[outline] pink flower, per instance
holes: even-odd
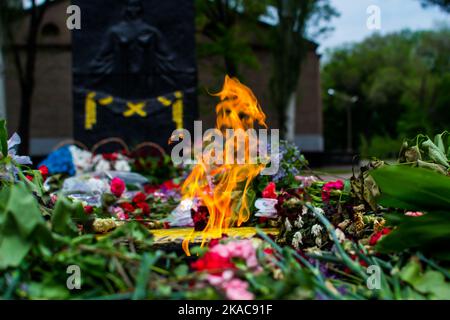
[[[50,197],[52,203],[55,204],[57,202],[58,198],[59,197],[55,194],[52,194]]]
[[[117,219],[124,221],[129,219],[129,215],[126,213],[125,213],[123,209],[119,207],[113,207],[112,209],[112,213],[116,215]]]
[[[227,298],[231,300],[250,300],[254,299],[254,295],[248,291],[248,283],[236,277],[235,272],[237,266],[233,263],[234,259],[240,259],[245,261],[247,267],[254,273],[262,272],[262,267],[259,265],[256,253],[256,249],[251,240],[238,240],[225,243],[214,241],[206,254],[191,265],[193,269],[200,271],[207,271],[206,279],[210,285],[214,286],[224,293]]]
[[[227,270],[219,274],[208,274],[207,279],[210,284],[214,286],[220,286],[226,282],[232,280],[234,276],[234,272],[231,270]]]
[[[415,212],[409,211],[405,213],[406,216],[417,217],[422,216],[425,214],[422,212]]]
[[[121,197],[121,196],[125,190],[125,185],[124,181],[117,177],[112,179],[110,187],[111,193],[115,195],[117,197]]]
[[[231,300],[252,300],[254,299],[254,295],[252,293],[248,291],[248,283],[239,279],[234,279],[232,280],[224,283],[223,287],[227,298]]]
[[[317,181],[317,178],[313,176],[295,176],[295,180],[299,182],[302,182],[302,187],[305,188],[310,187],[313,183]]]
[[[328,202],[330,199],[330,194],[332,190],[342,190],[344,187],[344,183],[342,180],[338,180],[336,181],[332,181],[328,182],[323,186],[322,191],[322,199],[324,202]]]
[[[344,182],[342,180],[338,180],[336,181],[332,181],[328,182],[324,185],[323,189],[327,189],[329,190],[333,189],[342,190],[344,187]]]
[[[210,251],[215,253],[221,256],[221,257],[230,259],[233,258],[244,259],[248,268],[256,269],[255,272],[259,272],[261,269],[258,262],[256,254],[256,250],[253,245],[252,240],[245,240],[231,241],[225,244],[220,243],[215,245],[211,247]]]

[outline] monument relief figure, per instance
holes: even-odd
[[[175,56],[170,51],[161,32],[156,28],[150,25],[143,19],[144,11],[142,0],[127,0],[122,20],[109,28],[98,54],[90,64],[91,72],[98,76],[94,78],[94,86],[109,90],[126,98],[134,98],[146,96],[150,93],[162,94],[176,89],[174,78],[177,71],[174,65]],[[113,75],[118,78],[113,83],[113,88],[102,88],[102,75]]]
[[[90,147],[103,139],[110,137],[121,137],[130,147],[145,141],[155,142],[169,150],[167,140],[175,128],[189,127],[197,115],[197,71],[195,49],[194,1],[180,0],[163,1],[158,0],[72,0],[73,4],[79,6],[83,14],[83,27],[79,30],[72,30],[73,46],[73,64],[74,138]]]

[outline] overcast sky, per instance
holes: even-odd
[[[320,44],[319,52],[323,53],[327,49],[349,42],[361,41],[366,37],[372,34],[376,30],[369,30],[366,25],[369,14],[367,14],[367,8],[372,5],[379,6],[381,13],[381,30],[378,31],[384,34],[397,31],[407,28],[414,30],[423,29],[431,29],[438,23],[445,22],[450,23],[450,14],[445,13],[435,6],[426,8],[421,7],[420,0],[330,0],[332,4],[340,13],[340,17],[333,19],[331,23],[335,29],[325,38],[317,39]],[[22,0],[26,4],[31,0]],[[44,0],[37,0],[38,4]]]
[[[366,12],[367,8],[372,5],[377,5],[381,11],[381,33],[388,33],[401,30],[407,28],[414,30],[423,29],[432,29],[437,23],[444,22],[450,23],[450,15],[443,12],[437,7],[422,8],[419,0],[331,0],[331,2],[340,13],[340,17],[333,20],[332,24],[335,28],[328,37],[318,41],[321,45],[319,50],[323,53],[326,48],[332,48],[347,42],[361,41],[366,37],[372,34],[376,30],[369,30],[365,24],[369,16]]]

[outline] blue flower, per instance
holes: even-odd
[[[41,162],[39,166],[44,165],[49,169],[50,174],[66,173],[71,176],[75,175],[76,172],[71,153],[68,146],[65,146],[53,152],[43,161]]]

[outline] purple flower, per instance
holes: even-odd
[[[20,146],[21,140],[20,136],[16,133],[14,133],[7,143],[8,145],[8,153],[14,162],[20,165],[32,165],[32,162],[29,156],[20,156],[16,154],[16,149],[19,144]]]

